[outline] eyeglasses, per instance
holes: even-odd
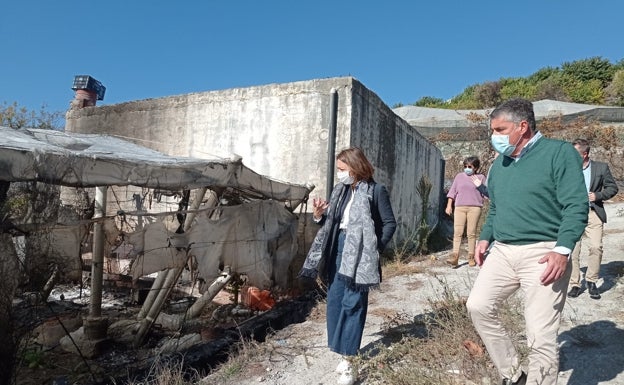
[[[475,167],[471,165],[464,165],[465,168],[468,168],[473,169]]]

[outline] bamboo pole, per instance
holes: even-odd
[[[140,346],[143,342],[147,333],[156,319],[182,272],[184,268],[174,268],[168,270],[166,277],[161,288],[157,290],[156,297],[148,311],[147,316],[140,321],[140,325],[134,340],[134,347]],[[208,189],[201,188],[192,203],[192,210],[197,210],[201,204],[204,196]],[[217,205],[218,201],[217,193],[210,196],[206,206],[213,207]],[[187,230],[190,228],[194,215],[192,216],[187,214],[184,225],[184,229]],[[187,263],[190,256],[190,250],[187,250]]]

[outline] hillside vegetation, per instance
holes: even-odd
[[[624,58],[614,64],[600,56],[569,62],[565,62],[559,67],[548,67],[540,69],[528,77],[506,78],[469,86],[460,94],[449,100],[444,100],[436,97],[426,96],[412,104],[416,106],[451,109],[482,109],[494,107],[509,98],[520,97],[533,101],[546,99],[587,104],[619,106],[624,106]],[[392,108],[403,106],[399,104]]]

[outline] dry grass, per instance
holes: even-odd
[[[236,345],[232,347],[228,360],[214,370],[210,376],[204,378],[195,384],[230,384],[237,383],[236,379],[241,375],[246,374],[253,374],[254,371],[261,374],[262,366],[256,364],[257,358],[267,356],[271,344],[263,343],[259,343],[253,340],[241,340]]]
[[[196,384],[200,377],[198,373],[194,372],[189,373],[188,368],[184,368],[183,360],[178,360],[174,361],[157,361],[152,367],[148,376],[140,381],[134,381],[130,380],[125,384],[129,385],[189,385]]]
[[[443,281],[444,289],[439,298],[429,299],[430,311],[414,320],[406,320],[405,316],[398,315],[386,323],[388,327],[383,338],[373,351],[360,357],[360,365],[367,384],[419,385],[434,384],[440,385],[497,383],[499,377],[486,351],[467,314],[465,299],[457,296]],[[520,300],[514,297],[504,308],[501,315],[522,356],[526,358],[527,352],[523,340],[523,317],[514,310],[520,308],[516,302]]]
[[[424,269],[421,267],[413,264],[407,263],[399,259],[394,259],[389,261],[382,266],[382,275],[384,279],[402,275],[408,275],[412,274],[423,273]]]

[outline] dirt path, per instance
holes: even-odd
[[[559,384],[572,385],[624,384],[624,310],[622,306],[624,295],[624,258],[624,203],[606,205],[609,221],[605,227],[604,253],[599,284],[602,292],[602,300],[592,300],[585,291],[579,297],[567,300],[560,335],[561,363]],[[278,332],[264,344],[263,353],[247,364],[235,375],[228,376],[218,372],[205,379],[202,383],[211,384],[331,385],[336,383],[337,375],[333,372],[339,357],[326,348],[325,315],[312,313],[305,322],[290,326]],[[412,319],[427,310],[429,305],[428,300],[439,298],[443,284],[455,288],[460,295],[467,296],[478,269],[463,266],[456,270],[449,269],[441,263],[448,255],[444,252],[436,255],[436,261],[421,262],[425,269],[424,273],[397,276],[384,281],[380,290],[371,293],[368,317],[362,344],[363,349],[368,349],[383,337],[381,332],[390,322]],[[365,379],[357,384],[365,385]]]

